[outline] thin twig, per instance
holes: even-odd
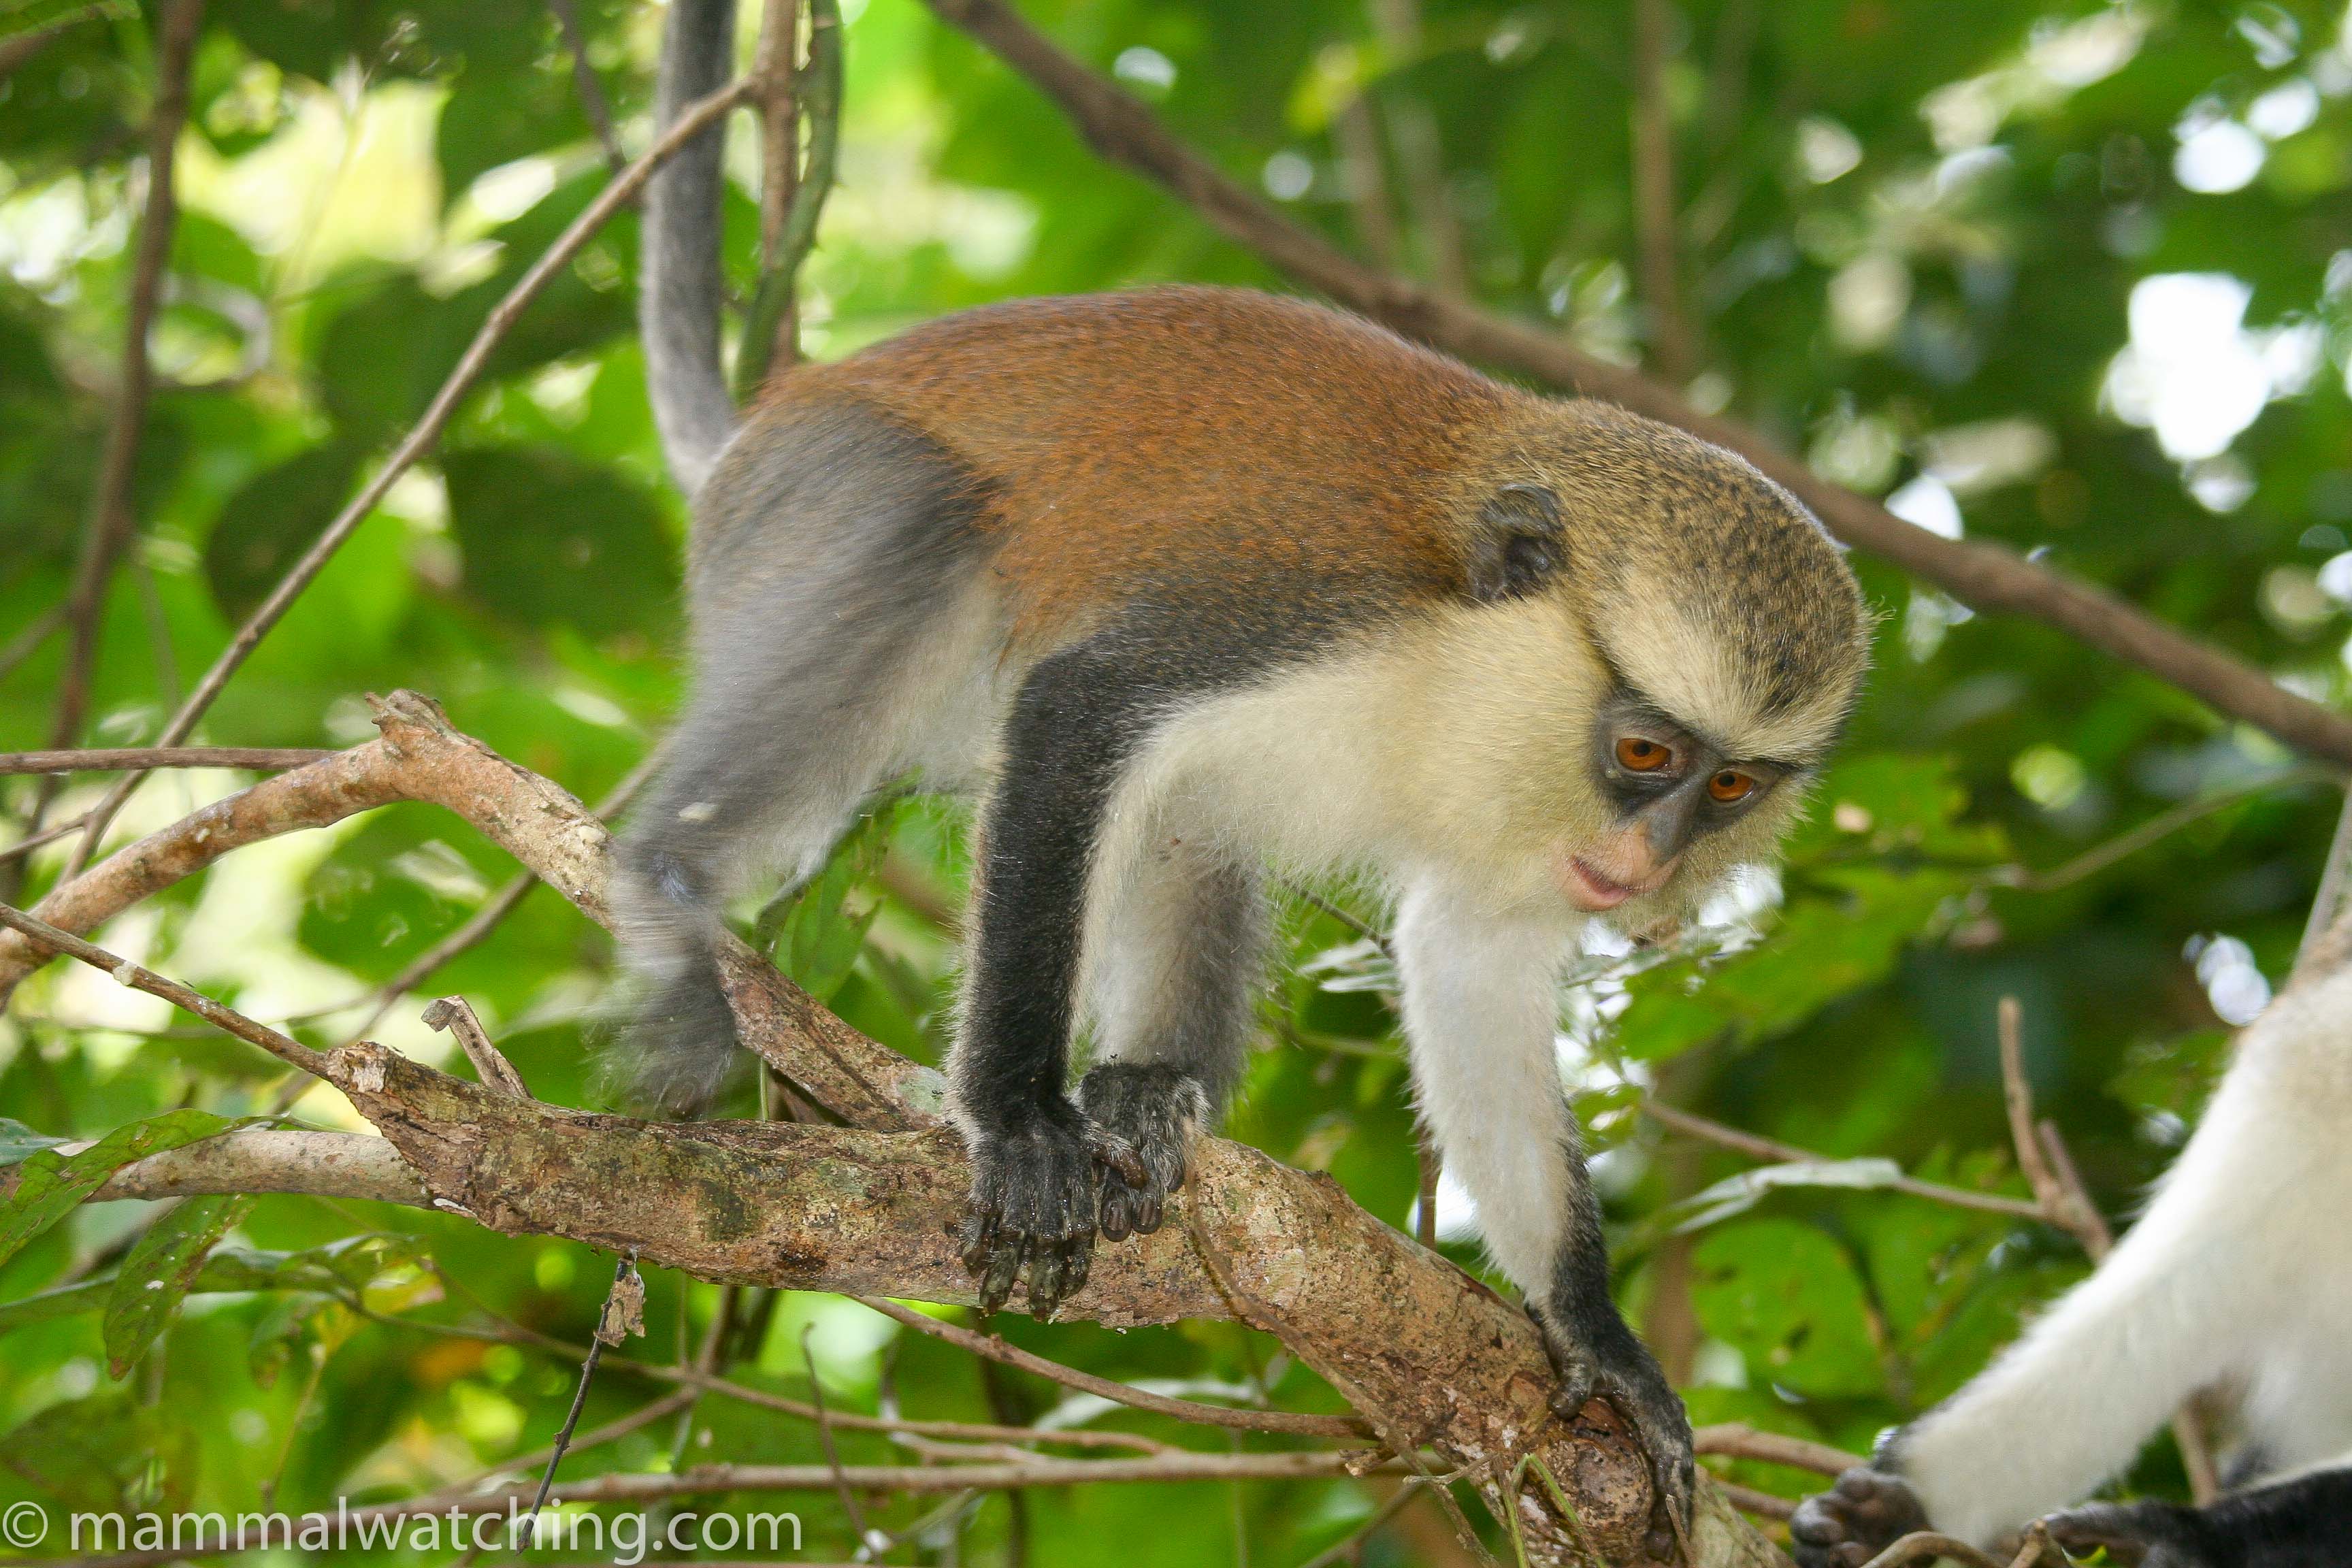
[[[63,749],[0,753],[0,775],[213,768],[274,773],[304,766],[337,753],[330,748],[169,747]]]
[[[0,850],[0,865],[19,858],[44,846],[71,836],[81,830],[89,819],[85,814],[52,826]]]
[[[436,440],[509,331],[546,284],[563,270],[604,223],[634,198],[658,167],[751,94],[755,84],[747,77],[690,105],[648,151],[604,188],[494,307],[417,422],[373,478],[341,510],[244,624],[158,736],[158,745],[176,745],[186,738],[236,671],[397,481]],[[74,869],[79,869],[143,774],[133,773],[119,782],[92,811]]]
[[[1688,383],[1696,367],[1691,331],[1681,303],[1680,260],[1673,144],[1674,129],[1665,82],[1671,16],[1668,0],[1633,0],[1633,96],[1631,138],[1642,307],[1648,321],[1652,369],[1671,385]]]
[[[1185,1452],[1172,1445],[1142,1435],[1107,1430],[1048,1429],[1025,1426],[864,1415],[849,1411],[830,1411],[829,1419],[839,1428],[983,1442],[996,1440],[1089,1448],[1118,1448],[1151,1455]],[[648,1362],[610,1353],[603,1363],[610,1370],[676,1384],[799,1419],[814,1421],[816,1411],[813,1405],[742,1384],[715,1373],[672,1363]],[[496,1314],[445,1270],[444,1279],[497,1326],[488,1331],[390,1317],[375,1320],[390,1325],[525,1347],[576,1362],[586,1354],[585,1348],[540,1332]]]
[[[1760,1161],[1776,1163],[1824,1162],[1829,1156],[1729,1127],[1646,1098],[1640,1102],[1641,1112],[1672,1131],[1702,1139]],[[2036,1220],[2047,1218],[2042,1206],[2035,1202],[1963,1189],[1902,1176],[1887,1184],[1887,1189],[1956,1206]]]
[[[607,163],[616,175],[626,170],[628,161],[618,136],[608,102],[588,56],[587,40],[574,0],[549,0],[572,61],[575,89],[583,113],[604,151]]]
[[[184,984],[157,974],[9,905],[0,903],[0,921],[45,948],[110,973],[120,984],[160,997],[315,1076],[326,1077],[327,1058],[296,1040],[226,1007]]]
[[[1792,1518],[1797,1505],[1792,1501],[1774,1494],[1718,1478],[1714,1482],[1736,1509],[1749,1515],[1786,1521]]]
[[[1325,897],[1305,883],[1286,876],[1278,876],[1276,879],[1291,895],[1347,928],[1361,939],[1372,942],[1381,952],[1393,959],[1394,950],[1387,934],[1336,902]]]
[[[815,1324],[808,1323],[803,1326],[801,1340],[821,1446],[834,1479],[837,1498],[862,1549],[872,1545],[873,1535],[845,1475],[824,1402],[822,1385],[809,1342]]]
[[[1063,1384],[1120,1404],[1197,1424],[1304,1436],[1357,1438],[1369,1435],[1367,1426],[1355,1418],[1291,1412],[1235,1409],[1167,1397],[1065,1366],[1009,1344],[999,1336],[983,1334],[929,1317],[887,1299],[856,1296],[850,1298],[898,1321],[975,1353]]]
[[[535,1539],[537,1517],[547,1503],[560,1463],[569,1447],[583,1412],[596,1366],[605,1347],[604,1332],[625,1285],[635,1271],[635,1255],[626,1254],[617,1262],[613,1282],[600,1313],[599,1327],[588,1344],[569,1412],[551,1447],[547,1463],[529,1513],[533,1521],[532,1534]]]
[[[1869,1561],[1863,1568],[1904,1568],[1905,1564],[1947,1557],[1965,1564],[1967,1568],[2010,1568],[2009,1564],[1995,1559],[1965,1542],[1935,1531],[1917,1531],[1904,1535]]]
[[[174,153],[188,113],[190,72],[203,15],[202,0],[174,0],[159,12],[155,95],[147,125],[147,193],[127,304],[120,378],[93,490],[91,510],[66,610],[70,646],[60,679],[51,732],[54,746],[69,745],[79,733],[89,708],[109,584],[135,524],[131,493],[153,381],[148,343],[162,300],[178,215],[174,182]],[[55,795],[52,785],[43,791],[43,805]]]
[[[455,1036],[483,1085],[512,1098],[528,1100],[532,1098],[519,1072],[490,1040],[477,1014],[462,997],[452,995],[436,999],[423,1011],[423,1021],[434,1031],[446,1030]]]
[[[2048,1220],[2082,1240],[2086,1229],[2054,1173],[2036,1132],[2031,1088],[2024,1068],[2021,1037],[2021,1005],[2014,995],[2003,995],[1997,1004],[1997,1031],[2004,1089],[2004,1103],[2017,1161]]]
[[[2001,867],[1990,875],[1997,883],[2028,892],[2053,892],[2091,877],[2214,813],[2270,791],[2321,781],[2331,776],[2324,769],[2297,766],[2246,781],[2174,805],[2043,873],[2021,867]]]
[[[1299,1568],[1325,1568],[1350,1558],[1371,1536],[1402,1511],[1416,1497],[1415,1486],[1419,1478],[1406,1478],[1392,1495],[1377,1508],[1368,1518],[1339,1541],[1299,1564]]]
[[[1697,1428],[1694,1435],[1695,1452],[1785,1465],[1834,1477],[1867,1462],[1864,1458],[1819,1442],[1761,1430],[1736,1421]]]
[[[652,1425],[682,1409],[688,1409],[699,1396],[699,1391],[682,1387],[655,1398],[635,1411],[571,1438],[563,1454],[577,1454],[611,1442]],[[557,1455],[553,1444],[511,1458],[478,1477],[444,1490],[450,1495],[460,1496],[479,1490],[483,1479],[499,1474],[528,1471],[551,1463]],[[419,1499],[419,1504],[431,1499]]]
[[[736,388],[739,398],[756,393],[781,349],[780,330],[789,314],[797,271],[814,247],[824,205],[835,179],[843,79],[842,30],[837,0],[809,0],[810,31],[806,68],[795,77],[791,91],[808,118],[807,163],[800,172],[772,255],[746,318],[739,352]]]
[[[310,1371],[288,1421],[274,1464],[257,1489],[263,1510],[274,1510],[277,1491],[289,1465],[299,1432],[322,1381],[329,1354],[325,1342],[314,1339],[310,1345]]]

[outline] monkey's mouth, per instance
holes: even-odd
[[[1581,857],[1568,857],[1565,863],[1567,891],[1571,902],[1588,912],[1601,912],[1614,908],[1638,894],[1653,890],[1653,887],[1622,882],[1599,870]]]

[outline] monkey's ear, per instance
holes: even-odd
[[[1515,483],[1501,488],[1482,506],[1474,530],[1469,574],[1470,594],[1478,603],[1496,603],[1534,593],[1566,564],[1567,552],[1559,503],[1552,490],[1538,485]]]

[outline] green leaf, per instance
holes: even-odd
[[[264,600],[286,572],[322,532],[351,495],[362,454],[356,445],[337,441],[307,450],[255,476],[226,500],[204,551],[204,569],[215,603],[231,622],[243,620]]]
[[[1884,1189],[1902,1180],[1903,1172],[1895,1162],[1881,1158],[1859,1158],[1847,1160],[1791,1162],[1753,1168],[1715,1184],[1667,1211],[1674,1234],[1689,1234],[1746,1213],[1773,1191],[1790,1188]]]
[[[0,1167],[16,1164],[39,1150],[58,1146],[70,1141],[42,1133],[10,1118],[0,1117]]]
[[[658,624],[674,595],[678,572],[656,505],[644,491],[611,469],[590,465],[551,447],[492,447],[452,454],[444,461],[452,527],[464,551],[464,583],[470,596],[508,619],[531,627],[566,622],[592,637]]]
[[[0,1464],[78,1512],[123,1512],[132,1505],[159,1511],[174,1511],[191,1494],[199,1449],[198,1427],[169,1406],[144,1407],[124,1392],[111,1390],[49,1405],[0,1438]]]
[[[793,898],[779,921],[772,912],[763,915],[761,934],[781,968],[820,1002],[831,999],[849,978],[879,906],[873,899],[852,900],[856,885],[873,874],[888,846],[899,803],[891,801],[876,807],[836,849],[823,871]]]
[[[181,1109],[117,1129],[89,1147],[67,1157],[51,1149],[37,1150],[21,1162],[16,1190],[0,1208],[0,1264],[5,1262],[93,1193],[116,1171],[148,1156],[252,1124],[252,1121],[233,1121],[200,1110]]]
[[[393,1234],[365,1234],[295,1253],[215,1247],[204,1258],[184,1293],[283,1292],[309,1294],[388,1313],[440,1300],[442,1292],[429,1251],[416,1238]],[[115,1292],[119,1271],[0,1305],[0,1331],[100,1309]]]
[[[0,41],[37,31],[57,28],[100,17],[121,19],[136,16],[137,8],[131,0],[23,0],[0,13]]]
[[[254,1199],[246,1194],[204,1194],[183,1199],[149,1227],[129,1252],[110,1292],[102,1329],[111,1374],[121,1378],[173,1321],[213,1247],[250,1211]]]
[[[1754,1376],[1811,1396],[1877,1394],[1883,1385],[1863,1287],[1842,1247],[1819,1228],[1786,1219],[1757,1219],[1717,1230],[1699,1242],[1693,1251],[1693,1302],[1707,1332],[1741,1351]]]

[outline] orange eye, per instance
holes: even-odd
[[[1669,748],[1655,742],[1637,736],[1628,736],[1619,739],[1615,745],[1614,752],[1617,763],[1629,771],[1639,773],[1654,772],[1669,764],[1673,759],[1673,752]]]
[[[1724,770],[1714,774],[1708,781],[1708,794],[1715,801],[1725,803],[1736,802],[1750,795],[1757,786],[1757,781],[1751,776],[1733,770]]]

